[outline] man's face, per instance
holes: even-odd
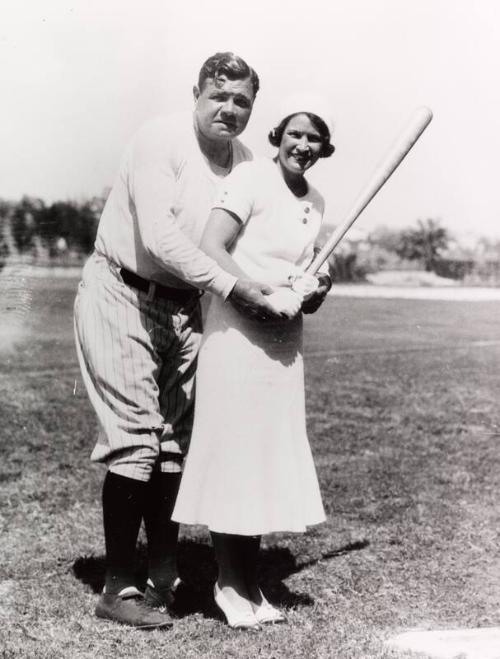
[[[193,91],[196,102],[195,113],[195,118],[199,131],[207,138],[215,141],[232,139],[242,133],[248,122],[252,110],[254,95],[250,78],[231,80],[222,75],[214,79],[205,79],[201,92],[196,86]]]

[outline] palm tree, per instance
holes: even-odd
[[[442,251],[446,249],[450,238],[446,229],[440,225],[438,221],[431,219],[427,219],[426,221],[418,220],[417,224],[417,228],[403,231],[396,249],[397,254],[402,258],[413,260],[419,260],[423,262],[426,271],[434,271]]]

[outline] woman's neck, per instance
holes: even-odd
[[[294,195],[298,197],[302,197],[307,194],[308,190],[308,186],[307,182],[305,178],[302,174],[294,174],[289,172],[283,168],[278,158],[275,158],[275,162],[287,186]]]

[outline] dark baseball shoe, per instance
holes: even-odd
[[[172,586],[173,587],[160,589],[155,587],[148,581],[144,594],[145,602],[152,607],[162,609],[166,609],[172,614],[176,616],[180,616],[197,611],[199,606],[197,594],[178,577]]]
[[[147,584],[144,594],[145,603],[149,606],[157,609],[160,608],[165,608],[169,609],[174,606],[175,598],[173,587],[160,589]]]
[[[104,593],[101,595],[95,610],[95,615],[100,618],[111,620],[118,623],[141,629],[150,629],[171,627],[173,623],[168,613],[154,608],[147,603],[143,595],[139,591],[135,591],[121,595],[116,595]]]

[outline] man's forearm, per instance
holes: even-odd
[[[151,257],[165,269],[180,279],[193,286],[219,295],[225,299],[230,293],[236,282],[237,277],[227,272],[193,243],[172,220],[165,220],[154,223],[149,241],[144,241],[145,246]]]

